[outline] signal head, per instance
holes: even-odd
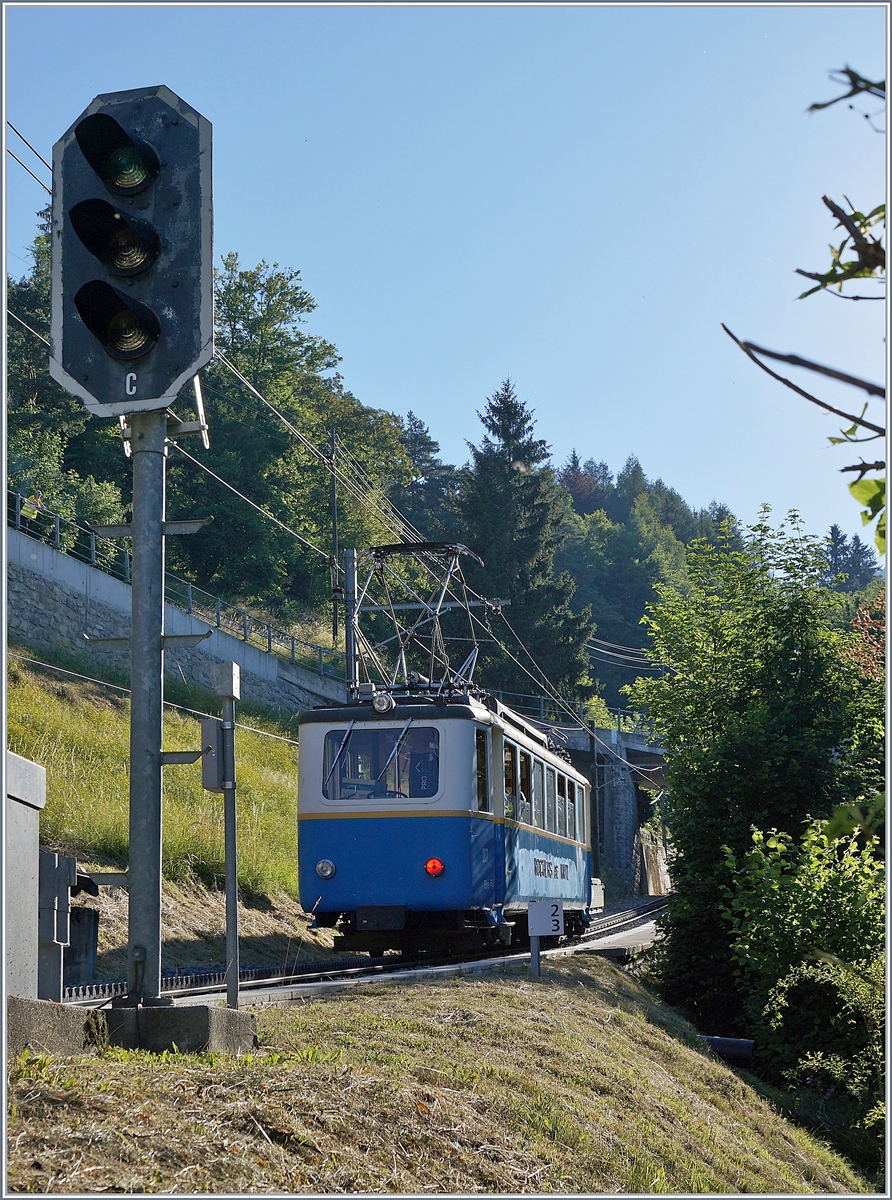
[[[105,113],[94,113],[80,122],[75,129],[75,135],[84,156],[109,191],[118,196],[127,197],[137,194],[152,186],[161,169],[160,158],[149,142],[132,136],[112,117]]]

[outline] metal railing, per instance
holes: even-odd
[[[593,721],[601,728],[615,728],[618,732],[626,734],[639,734],[647,738],[652,728],[652,723],[640,714],[631,710],[590,705],[583,701],[572,702],[572,707],[582,721],[589,724]],[[563,725],[568,725],[568,709],[559,705],[551,698],[536,694],[518,693],[498,688],[493,694],[500,700],[522,715],[540,721]],[[597,719],[604,713],[604,707],[609,715],[610,725],[604,725]]]
[[[165,602],[266,652],[324,676],[339,679],[345,679],[344,654],[303,639],[209,593],[187,580],[166,571],[165,578]],[[32,500],[9,488],[7,495],[7,524],[25,534],[129,584],[131,580],[131,555],[125,544],[109,540],[44,507],[37,507]]]

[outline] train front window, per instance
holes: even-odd
[[[403,726],[388,728],[333,730],[326,734],[323,770],[323,795],[327,800],[351,800],[434,797],[439,788],[439,733],[435,728],[414,726],[411,721]]]

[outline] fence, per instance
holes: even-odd
[[[165,576],[165,601],[214,627],[224,631],[275,656],[325,676],[343,679],[345,675],[343,655],[329,648],[307,641],[205,591],[189,581],[167,572]],[[7,495],[7,524],[25,534],[129,584],[131,580],[131,553],[127,548],[42,507],[10,489]]]
[[[566,724],[569,720],[568,707],[582,720],[589,724],[594,720],[603,730],[604,726],[596,720],[603,715],[606,707],[599,704],[588,705],[585,701],[569,702],[560,706],[551,698],[536,694],[518,693],[500,689],[495,692],[496,697],[520,714],[539,721]],[[610,726],[623,733],[648,735],[652,725],[640,713],[624,709],[607,708],[610,718]]]

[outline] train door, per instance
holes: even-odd
[[[502,871],[494,821],[494,785],[492,768],[491,732],[487,729],[475,728],[475,741],[476,812],[484,815],[470,821],[472,892],[475,905],[490,908],[496,903],[499,889],[498,880]]]

